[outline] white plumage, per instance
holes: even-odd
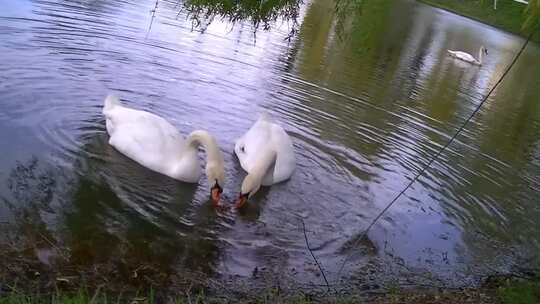
[[[215,140],[208,132],[200,130],[193,132],[185,139],[176,128],[162,117],[146,111],[131,109],[121,104],[117,97],[110,95],[105,100],[103,112],[106,118],[106,125],[107,131],[110,136],[109,143],[120,152],[140,164],[152,170],[184,182],[195,183],[200,179],[202,172],[197,153],[199,145],[204,145],[207,156],[206,173],[209,180],[213,185],[216,181],[223,185],[224,173],[223,158]]]
[[[473,64],[481,66],[483,63],[484,54],[488,55],[487,54],[487,49],[483,46],[481,46],[479,50],[478,57],[478,59],[474,58],[471,54],[461,51],[459,51],[447,50],[450,56],[463,61]]]
[[[241,194],[252,196],[258,190],[261,185],[267,186],[284,181],[290,178],[294,171],[296,163],[292,140],[282,127],[276,124],[265,112],[244,135],[236,141],[234,150],[239,160],[242,167],[248,174],[245,178],[242,184]],[[243,202],[236,205],[241,206]]]

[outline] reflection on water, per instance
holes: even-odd
[[[390,199],[407,184],[465,120],[502,73],[523,40],[469,20],[411,1],[362,1],[349,15],[339,8],[352,4],[318,0],[304,4],[296,35],[289,41],[290,28],[277,22],[271,30],[258,33],[254,44],[251,22],[264,23],[294,7],[291,1],[282,1],[269,8],[248,2],[228,7],[231,16],[251,16],[253,10],[264,10],[270,16],[231,26],[228,18],[210,23],[203,32],[192,29],[191,21],[175,1],[142,1],[69,2],[58,0],[28,1],[9,1],[0,17],[0,98],[3,102],[0,121],[0,150],[0,220],[26,224],[69,246],[74,263],[89,264],[119,257],[156,263],[165,273],[199,270],[215,276],[251,276],[255,267],[291,277],[299,282],[322,283],[317,269],[306,250],[299,218],[303,218],[312,249],[332,278],[346,254],[355,253],[344,275],[360,275],[365,268],[380,265],[376,273],[395,273],[394,268],[406,267],[420,273],[426,270],[443,280],[465,282],[472,278],[470,270],[483,272],[511,267],[516,249],[525,256],[540,249],[540,226],[535,222],[540,214],[540,109],[535,101],[540,85],[537,45],[531,45],[486,105],[438,162],[394,205],[369,234],[370,241],[357,248],[349,246]],[[215,134],[225,154],[227,177],[224,198],[230,201],[238,191],[244,174],[232,152],[235,139],[246,131],[264,108],[286,127],[294,141],[299,165],[290,181],[262,190],[243,212],[216,212],[209,207],[205,178],[199,186],[180,183],[140,167],[109,147],[100,105],[108,92],[117,92],[127,104],[165,116],[185,134],[201,127]],[[471,67],[446,56],[446,49],[477,50],[481,43],[491,50],[483,67]],[[184,3],[204,15],[215,15],[220,3],[191,1]]]
[[[7,182],[15,204],[7,202],[17,221],[26,230],[30,229],[31,234],[52,229],[54,233],[70,251],[70,261],[78,265],[88,265],[109,260],[116,260],[118,256],[124,256],[141,264],[159,265],[162,271],[170,273],[182,267],[207,272],[211,271],[219,254],[214,231],[217,217],[211,208],[199,208],[192,210],[185,202],[192,201],[197,187],[191,185],[179,184],[158,174],[147,172],[116,152],[103,145],[107,142],[103,137],[98,141],[100,149],[108,150],[111,158],[102,166],[94,168],[77,168],[80,177],[65,176],[57,169],[43,167],[37,158],[33,158],[24,164],[19,163],[10,173]],[[147,197],[146,191],[130,191],[130,182],[144,184],[143,188],[158,194]],[[80,159],[75,164],[92,164]],[[90,152],[93,148],[90,144],[85,147]],[[118,175],[118,171],[129,175],[124,176]],[[50,227],[52,219],[56,224]]]
[[[245,23],[251,23],[255,31],[260,28],[268,30],[278,21],[284,22],[289,22],[293,26],[291,35],[295,33],[295,28],[299,14],[300,7],[302,0],[278,0],[260,1],[248,0],[242,1],[220,0],[187,0],[182,3],[196,27],[204,30],[215,19],[222,19],[232,24],[240,22]]]

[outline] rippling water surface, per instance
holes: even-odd
[[[361,12],[338,17],[331,1],[315,0],[302,6],[297,34],[288,39],[291,27],[279,23],[269,31],[258,31],[255,36],[249,23],[230,24],[217,19],[201,33],[176,1],[160,1],[155,12],[155,1],[109,1],[15,0],[2,3],[0,14],[0,154],[0,222],[24,223],[49,233],[71,248],[74,260],[89,264],[123,254],[158,262],[169,271],[198,270],[215,275],[250,276],[255,267],[288,275],[302,282],[322,283],[306,247],[299,219],[303,218],[313,251],[333,280],[344,256],[353,255],[343,275],[361,274],[366,265],[379,265],[377,272],[428,271],[444,280],[468,279],[472,267],[476,271],[506,268],[523,255],[533,259],[540,248],[540,118],[540,47],[531,43],[508,76],[471,123],[425,175],[406,192],[369,232],[369,241],[351,246],[365,227],[449,139],[501,75],[524,40],[470,20],[409,1],[365,1]],[[204,178],[199,185],[182,184],[137,165],[110,147],[101,112],[102,101],[109,91],[118,94],[126,105],[163,115],[185,134],[203,128],[215,134],[225,155],[227,178],[224,196],[230,202],[237,194],[244,174],[232,152],[235,139],[243,134],[265,108],[293,137],[298,164],[291,181],[261,190],[243,212],[217,212],[208,205],[208,187]],[[446,49],[460,49],[475,53],[482,43],[490,52],[481,69],[447,58]]]

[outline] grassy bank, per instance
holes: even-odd
[[[507,281],[495,287],[484,287],[476,289],[469,289],[446,291],[442,290],[434,291],[410,290],[395,290],[382,294],[361,297],[353,295],[327,295],[320,297],[316,297],[300,292],[296,295],[282,296],[273,289],[254,297],[244,298],[218,297],[206,295],[201,292],[196,294],[184,293],[179,296],[173,296],[165,299],[155,297],[153,293],[128,297],[120,295],[113,296],[99,293],[99,290],[95,292],[80,291],[69,294],[40,295],[30,296],[14,292],[0,298],[0,304],[39,304],[43,303],[62,304],[123,303],[139,304],[148,303],[176,303],[180,304],[227,303],[289,303],[294,304],[327,303],[343,304],[348,303],[373,303],[377,304],[388,303],[413,303],[417,304],[440,303],[475,303],[479,304],[488,303],[493,304],[497,303],[504,304],[534,304],[540,302],[540,283],[532,281]]]
[[[470,0],[466,1],[462,0],[418,0],[418,1],[447,10],[458,14],[493,26],[512,33],[524,36],[525,34],[521,28],[527,18],[524,13],[526,5],[510,0],[498,0],[496,10],[493,9],[493,0]],[[535,35],[534,40],[540,43],[540,35]]]
[[[342,281],[328,289],[323,285],[297,284],[290,277],[261,269],[248,278],[214,276],[197,271],[183,268],[165,268],[151,260],[147,261],[127,253],[115,255],[106,260],[73,260],[73,251],[53,239],[42,234],[35,238],[26,238],[23,233],[3,238],[0,232],[0,304],[27,304],[50,303],[58,304],[115,303],[130,303],[134,304],[153,303],[288,303],[297,304],[320,303],[396,303],[429,304],[433,303],[520,304],[540,303],[540,270],[522,265],[513,273],[492,275],[480,277],[474,287],[467,288],[446,287],[438,282],[424,281],[417,284],[405,272],[395,273],[395,280],[364,280],[365,274]],[[35,248],[44,248],[48,243],[57,254],[55,258],[51,256],[45,265],[36,254]],[[404,279],[412,283],[402,286],[399,282]]]

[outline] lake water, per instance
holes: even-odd
[[[292,33],[290,23],[277,22],[270,30],[254,32],[249,22],[232,23],[218,18],[203,30],[195,26],[180,2],[142,0],[106,1],[7,0],[0,11],[0,222],[45,234],[70,249],[70,262],[86,265],[128,256],[141,261],[157,261],[166,272],[201,271],[216,277],[249,278],[255,269],[289,277],[300,283],[323,284],[306,246],[300,218],[304,220],[310,245],[331,280],[335,280],[344,257],[352,255],[341,277],[365,281],[405,273],[465,284],[483,274],[537,262],[540,245],[540,47],[531,43],[510,73],[473,120],[425,174],[385,214],[368,233],[369,241],[354,242],[371,221],[453,135],[499,78],[525,40],[496,29],[413,1],[363,1],[362,7],[339,14],[330,0],[313,0],[300,7],[297,31]],[[197,184],[183,184],[143,168],[110,148],[101,109],[106,94],[115,92],[127,105],[162,115],[186,134],[196,129],[206,129],[215,135],[225,155],[227,180],[223,200],[233,202],[245,175],[233,153],[234,140],[245,132],[265,109],[288,131],[294,142],[298,165],[290,181],[261,190],[243,211],[216,212],[209,206],[206,179]],[[482,44],[490,51],[481,68],[448,58],[446,49],[462,49],[475,55]]]

